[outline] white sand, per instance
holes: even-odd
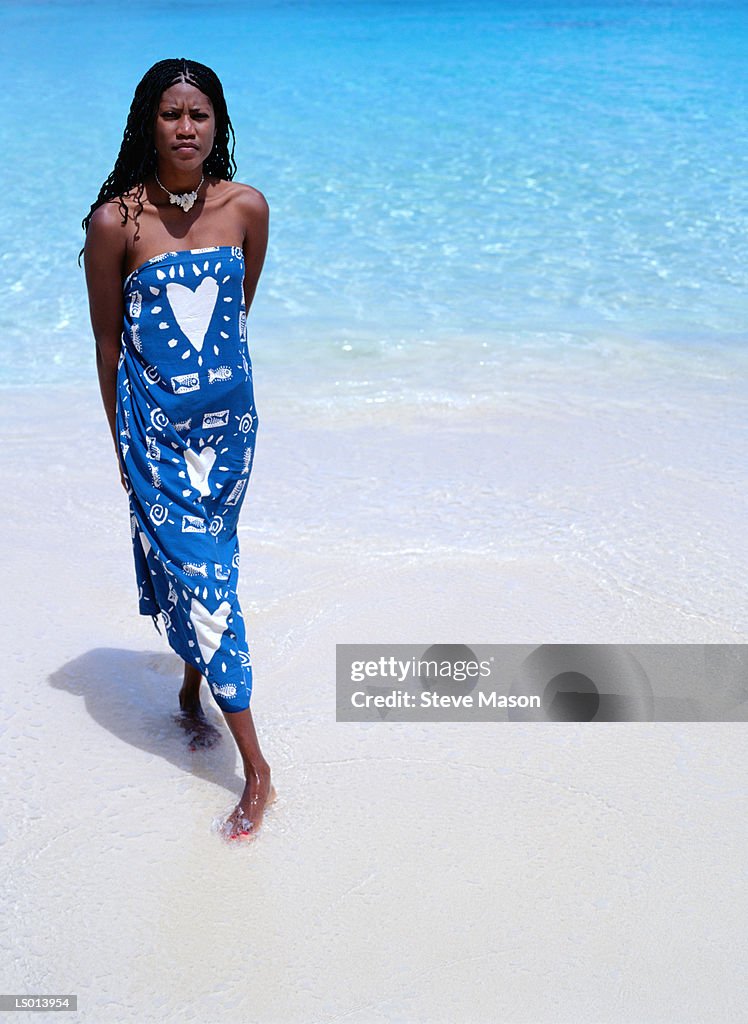
[[[431,414],[377,407],[328,416],[264,394],[254,474],[242,514],[242,599],[255,673],[253,712],[280,796],[256,845],[227,848],[209,829],[214,816],[231,809],[242,787],[236,749],[206,689],[202,699],[226,736],[215,750],[191,754],[172,719],[181,663],[138,610],[127,510],[96,385],[74,391],[3,394],[6,609],[10,657],[2,701],[3,992],[78,993],[80,1012],[63,1018],[91,1022],[347,1022],[705,1022],[746,1022],[747,991],[738,949],[745,946],[746,732],[741,724],[347,724],[334,722],[336,642],[509,642],[732,643],[745,641],[744,441],[725,436],[719,401],[657,403],[632,415],[625,395],[512,401],[479,412],[433,409]]]

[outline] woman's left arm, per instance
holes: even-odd
[[[243,248],[245,265],[244,291],[246,314],[249,312],[264,263],[267,248],[269,231],[269,207],[263,193],[247,185],[242,191],[240,202],[241,215],[245,231]]]

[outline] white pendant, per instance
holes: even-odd
[[[186,212],[190,210],[194,204],[197,198],[197,191],[192,191],[194,192],[181,194],[179,195],[170,193],[170,202],[179,206]]]

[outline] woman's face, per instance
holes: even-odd
[[[156,113],[154,127],[154,144],[161,161],[170,163],[186,170],[198,167],[209,155],[213,147],[216,129],[213,105],[208,96],[189,83],[180,82],[171,86],[162,93]]]

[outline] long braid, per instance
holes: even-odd
[[[146,72],[135,90],[118,156],[112,171],[102,185],[97,198],[82,222],[82,228],[87,233],[93,212],[103,203],[113,198],[118,198],[124,225],[128,218],[128,209],[122,196],[137,185],[138,216],[143,208],[142,198],[145,178],[158,167],[153,142],[153,123],[162,93],[177,82],[184,81],[196,87],[210,98],[215,113],[216,132],[213,150],[203,164],[203,173],[230,181],[236,172],[236,164],[234,158],[235,136],[228,112],[221,82],[213,70],[198,62],[181,58],[160,60]],[[85,244],[78,256],[78,266],[85,248]]]

